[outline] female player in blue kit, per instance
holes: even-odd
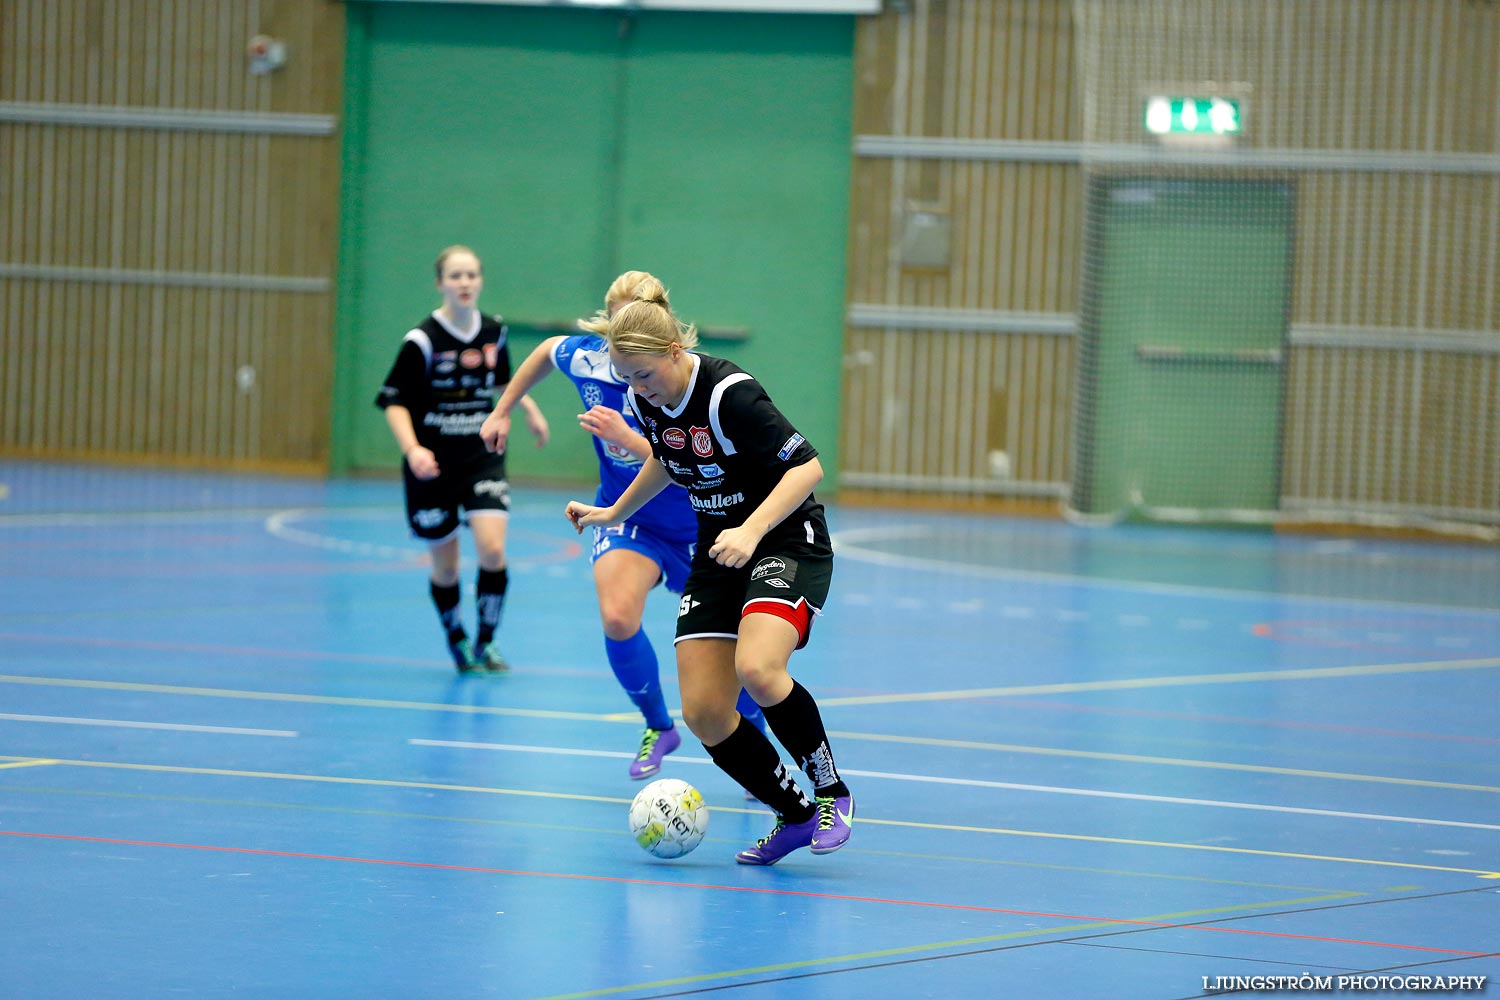
[[[659,583],[680,594],[686,580],[698,528],[685,490],[676,487],[662,492],[624,523],[594,531],[591,560],[608,662],[622,688],[642,713],[646,727],[629,770],[631,779],[645,779],[660,771],[664,757],[679,747],[682,741],[662,695],[657,654],[641,626],[648,593]],[[623,402],[626,386],[611,366],[605,334],[611,314],[632,299],[636,288],[652,276],[642,271],[627,271],[613,282],[605,297],[605,308],[579,324],[582,334],[547,338],[522,362],[480,432],[489,450],[503,453],[509,435],[511,410],[552,370],[562,371],[575,385],[585,408],[578,422],[592,437],[600,470],[596,503],[609,505],[631,484],[643,462],[651,459],[651,447]],[[764,725],[757,705],[742,692],[741,709],[756,725]]]

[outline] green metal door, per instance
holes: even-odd
[[[1090,190],[1089,260],[1086,270],[1082,327],[1079,422],[1072,506],[1084,513],[1233,519],[1275,509],[1278,503],[1284,348],[1287,331],[1294,218],[1294,191],[1284,183],[1121,177],[1096,179]]]

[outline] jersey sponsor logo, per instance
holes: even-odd
[[[480,480],[473,485],[473,492],[476,497],[490,496],[503,501],[507,500],[509,495],[508,482],[504,480]]]
[[[688,476],[692,476],[692,469],[689,467],[668,459],[666,464],[670,471],[677,475]]]
[[[581,395],[585,406],[592,408],[594,406],[601,405],[603,401],[603,394],[602,390],[596,382],[585,382],[581,388]]]
[[[690,430],[693,450],[696,455],[706,458],[713,456],[713,440],[709,428],[693,426]]]
[[[486,344],[483,348],[483,355],[485,367],[492,369],[496,367],[498,360],[498,344]]]
[[[684,594],[680,601],[678,615],[679,618],[688,614],[694,608],[699,607],[701,602],[696,601],[688,594]]]
[[[420,528],[428,530],[435,528],[442,524],[446,517],[446,511],[441,508],[430,508],[415,511],[412,515],[412,521]]]
[[[612,376],[608,352],[585,350],[581,349],[574,352],[569,366],[571,374],[583,378],[589,378],[603,380],[610,380]]]
[[[663,443],[672,448],[677,449],[683,449],[686,445],[687,441],[687,437],[682,429],[675,427],[668,427],[661,435]]]
[[[478,349],[470,348],[462,351],[459,356],[459,362],[464,368],[473,369],[479,368],[484,362],[484,354]]]
[[[766,557],[759,561],[753,568],[750,579],[753,581],[784,572],[787,567],[785,562],[777,557]]]
[[[701,465],[697,466],[698,471],[701,476],[710,478],[724,476],[724,471],[718,464],[711,464]]]
[[[695,494],[690,494],[690,501],[695,510],[706,513],[723,515],[728,508],[743,502],[745,498],[742,492],[737,492],[733,494],[716,494],[706,497],[700,497]]]
[[[423,425],[431,427],[437,427],[442,435],[462,435],[477,434],[487,414],[480,412],[460,413],[430,411],[423,416]]]
[[[445,375],[450,373],[455,369],[456,365],[454,361],[444,361],[434,364],[434,370],[436,373]]]
[[[627,448],[607,441],[604,445],[604,451],[610,459],[618,463],[635,465],[641,462]]]
[[[787,461],[797,449],[805,440],[801,434],[794,433],[784,444],[776,455],[783,461]]]

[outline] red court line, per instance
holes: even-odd
[[[1394,943],[1223,927],[1215,925],[1185,924],[1118,918],[1054,913],[915,900],[905,900],[792,890],[566,873],[543,872],[386,859],[377,859],[248,848],[143,841],[127,839],[0,830],[0,836],[253,855],[284,858],[341,862],[444,871],[465,872],[612,883],[701,889],[990,913],[1168,929],[1198,930],[1307,941],[1360,945],[1383,948],[1479,957],[1492,953]]]

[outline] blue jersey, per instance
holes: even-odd
[[[620,412],[631,429],[640,434],[640,426],[634,414],[624,402],[626,383],[617,377],[611,365],[605,338],[594,333],[564,337],[554,350],[552,359],[558,370],[572,380],[586,408],[603,405]],[[690,541],[696,536],[696,519],[685,489],[673,482],[628,520],[672,537],[680,536]],[[643,461],[622,448],[591,434],[598,461],[600,482],[595,505],[610,506],[621,496],[640,470]]]

